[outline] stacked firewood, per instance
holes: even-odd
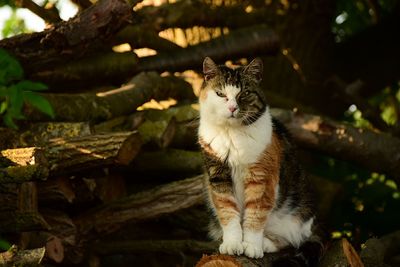
[[[242,257],[216,255],[218,244],[207,239],[208,212],[205,206],[202,183],[203,174],[202,159],[196,140],[198,109],[193,88],[196,81],[189,83],[183,79],[185,75],[172,72],[198,68],[206,54],[218,61],[254,56],[276,55],[280,49],[277,34],[258,22],[264,19],[269,10],[263,7],[252,13],[236,7],[214,9],[204,1],[181,1],[156,7],[150,6],[132,10],[132,6],[142,1],[101,1],[93,5],[87,1],[77,1],[84,10],[68,22],[59,22],[42,32],[18,36],[0,41],[0,45],[20,60],[29,79],[39,80],[49,85],[49,93],[42,94],[50,102],[56,117],[51,120],[31,107],[24,106],[25,122],[21,122],[19,131],[0,127],[0,236],[14,244],[9,250],[0,254],[0,266],[28,265],[65,266],[177,266],[267,266],[274,258],[294,252],[289,250],[278,254],[269,254],[257,261]],[[274,108],[270,111],[289,128],[296,143],[303,149],[316,151],[361,165],[370,170],[384,172],[400,182],[400,142],[397,138],[370,130],[362,130],[322,117],[291,110]],[[369,239],[360,256],[345,239],[330,244],[320,266],[364,266],[384,266],[390,260],[395,263],[399,253],[394,248],[400,234],[395,233],[378,239]],[[198,24],[208,27],[229,27],[229,34],[185,48],[161,37],[159,33],[166,29],[177,27],[186,28]],[[339,185],[313,177],[321,197],[320,210],[329,212],[340,189]],[[111,52],[111,46],[128,43],[135,49],[144,47],[156,50],[158,54],[139,58],[133,51],[123,53]],[[173,99],[178,105],[160,110],[142,108],[144,103]],[[277,99],[269,95],[272,102]],[[239,24],[237,17],[243,18]]]

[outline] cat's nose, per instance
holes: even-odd
[[[232,113],[236,111],[238,108],[237,106],[229,106],[228,108],[231,113],[232,111]]]

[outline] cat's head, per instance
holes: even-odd
[[[249,125],[256,121],[266,110],[266,105],[263,93],[260,87],[260,83],[262,78],[263,66],[261,59],[257,58],[252,61],[247,65],[233,69],[225,66],[218,66],[207,56],[203,63],[204,82],[200,94],[199,99],[201,111],[201,117],[205,116],[215,124],[240,125]]]

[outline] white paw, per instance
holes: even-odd
[[[253,243],[248,242],[244,241],[246,242],[243,242],[244,254],[249,257],[252,258],[262,258],[264,253],[263,254],[263,250],[262,246],[259,246]]]
[[[264,237],[263,242],[263,251],[269,253],[277,252],[278,250],[277,246],[268,238],[266,237]]]
[[[234,254],[239,255],[243,254],[243,246],[241,242],[242,241],[228,240],[226,241],[222,241],[224,242],[220,245],[219,250],[221,254],[236,255]]]

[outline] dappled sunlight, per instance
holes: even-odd
[[[145,103],[136,109],[139,111],[140,111],[148,109],[155,109],[159,110],[168,109],[168,108],[177,104],[177,100],[176,100],[172,98],[167,99],[169,100],[165,100],[157,101],[153,99],[152,99],[148,102]]]
[[[123,44],[122,44],[115,46],[112,47],[112,50],[115,52],[121,53],[130,51],[132,50],[130,45],[129,43],[125,43]]]

